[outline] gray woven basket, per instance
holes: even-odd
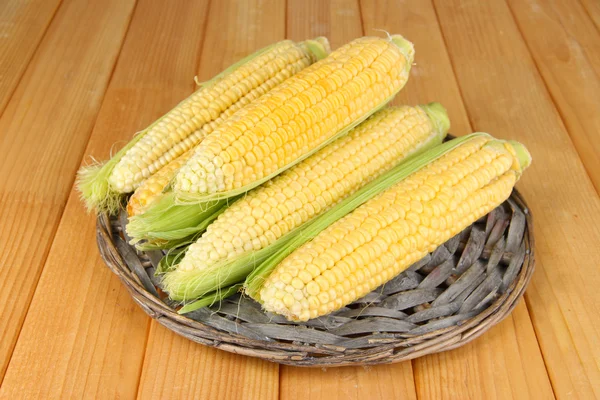
[[[97,241],[102,257],[111,270],[120,278],[135,300],[147,314],[171,330],[193,341],[231,352],[297,366],[329,366],[362,365],[398,362],[458,347],[474,339],[507,316],[522,296],[534,270],[534,245],[531,216],[521,195],[515,189],[509,200],[392,280],[354,303],[327,316],[304,323],[292,323],[277,315],[263,312],[259,304],[246,297],[236,295],[211,308],[204,308],[185,315],[178,315],[174,306],[160,289],[160,281],[154,277],[154,271],[163,254],[159,251],[139,252],[128,244],[123,235],[127,218],[124,211],[119,218],[99,214],[97,222]]]

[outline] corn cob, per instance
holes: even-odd
[[[241,110],[217,129],[198,146],[195,153],[175,177],[174,190],[180,202],[200,202],[209,199],[230,197],[248,191],[302,160],[343,134],[388,102],[406,83],[414,54],[413,45],[398,35],[388,40],[377,38],[361,38],[343,46],[324,59],[302,71],[258,100]]]
[[[164,282],[165,288],[172,298],[179,300],[194,298],[217,288],[207,285],[206,275],[230,275],[224,265],[240,259],[244,254],[254,256],[257,252],[267,248],[320,213],[332,207],[362,186],[373,180],[411,155],[441,143],[449,128],[449,120],[443,107],[438,102],[423,106],[386,108],[380,111],[349,133],[259,188],[255,189],[226,209],[196,242],[190,246],[177,269],[166,276]],[[232,276],[243,275],[243,267]],[[219,285],[233,283],[225,278]]]
[[[177,172],[187,161],[193,153],[193,148],[170,162],[148,178],[142,182],[129,199],[127,206],[128,217],[132,217],[141,214],[162,197],[163,192]]]
[[[281,314],[290,320],[303,321],[327,314],[363,296],[398,274],[507,199],[524,169],[529,166],[531,159],[525,147],[516,142],[496,140],[487,135],[476,135],[362,205],[349,214],[330,225],[310,241],[297,249],[279,263],[266,279],[257,296],[266,310]]]
[[[234,65],[203,85],[194,93],[135,137],[129,144],[103,165],[96,165],[82,168],[79,173],[79,188],[89,209],[95,208],[100,211],[115,211],[118,207],[121,194],[132,192],[144,180],[176,158],[197,145],[205,137],[212,132],[229,116],[320,58],[326,56],[329,51],[329,46],[325,38],[318,39],[297,44],[288,40],[280,42],[259,51]]]

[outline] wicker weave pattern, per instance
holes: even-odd
[[[106,215],[98,216],[97,241],[103,258],[112,271],[116,273],[145,312],[170,329],[196,342],[233,352],[291,365],[320,366],[362,365],[397,362],[457,347],[475,338],[508,315],[522,295],[534,269],[533,241],[531,216],[520,194],[515,190],[510,199],[403,273],[358,301],[328,316],[302,323],[292,323],[277,315],[264,313],[256,302],[239,295],[227,299],[219,306],[201,309],[185,315],[178,315],[169,301],[159,289],[161,284],[154,276],[154,271],[163,254],[159,251],[139,253],[127,243],[123,236],[126,214],[111,219]]]

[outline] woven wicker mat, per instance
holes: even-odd
[[[124,283],[138,304],[151,316],[170,329],[194,341],[229,351],[292,365],[317,366],[362,365],[397,362],[457,347],[475,338],[508,315],[522,295],[534,269],[531,217],[521,195],[515,190],[510,199],[398,276],[354,303],[329,315],[303,323],[292,323],[277,315],[263,312],[259,304],[244,296],[236,295],[211,308],[204,308],[185,315],[177,315],[175,307],[160,289],[160,280],[154,277],[155,268],[163,255],[161,251],[138,252],[123,238],[123,228],[127,221],[124,211],[118,219],[102,215],[98,217],[97,240],[103,259]]]

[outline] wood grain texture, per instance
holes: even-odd
[[[44,35],[59,5],[62,0],[7,0],[0,3],[0,115],[11,97],[27,66]]]
[[[324,369],[281,366],[280,373],[280,399],[324,399],[328,400],[341,399],[382,399],[397,398],[416,399],[410,361],[397,364],[368,367],[349,367]],[[315,1],[290,2],[288,9],[288,36],[301,38],[322,35],[331,36],[332,49],[363,35],[359,4],[353,1],[339,2],[333,1],[325,2]],[[322,29],[323,24],[305,21],[326,21],[329,20],[330,31]]]
[[[288,0],[287,5],[287,38],[300,41],[319,36],[326,36],[330,42],[332,50],[342,46],[350,40],[363,35],[363,31],[360,14],[359,0],[330,0],[320,1]]]
[[[538,392],[552,396],[551,387],[546,375],[543,362],[530,321],[525,310],[521,322],[524,326],[522,331],[530,334],[520,337],[515,332],[513,316],[491,330],[496,336],[485,335],[469,345],[449,352],[432,355],[413,360],[416,390],[420,398],[512,398],[511,387],[528,386],[535,387],[541,381]],[[444,43],[432,3],[427,1],[365,1],[362,6],[365,29],[375,26],[393,33],[400,33],[414,42],[416,51],[415,61],[409,82],[396,99],[395,104],[414,104],[438,101],[448,108],[453,134],[464,134],[472,131]],[[505,357],[500,368],[497,355],[503,353],[505,348],[518,349],[523,343],[534,344],[531,350],[532,357],[522,360],[518,357]],[[462,383],[458,390],[447,391],[447,377]],[[529,370],[538,371],[543,375],[525,376]],[[488,388],[482,393],[464,391],[460,388],[471,390]],[[492,383],[499,380],[505,383],[496,389]],[[391,14],[389,9],[397,9]]]
[[[533,323],[556,396],[560,398],[572,397],[587,398],[600,398],[600,370],[599,366],[600,348],[595,344],[600,342],[600,295],[597,289],[600,282],[597,266],[600,262],[598,247],[600,240],[600,201],[524,43],[507,5],[501,2],[475,2],[467,3],[436,1],[435,5],[467,110],[475,128],[488,131],[500,137],[511,137],[526,143],[535,160],[518,185],[527,200],[535,217],[538,268],[526,296]]]
[[[415,381],[419,398],[434,399],[550,399],[554,396],[527,309],[524,303],[520,303],[509,317],[477,339],[473,342],[457,349],[420,358],[413,360]]]
[[[153,321],[139,388],[140,398],[211,398],[206,396],[211,393],[219,393],[220,398],[248,398],[275,399],[278,395],[278,382],[279,366],[265,361],[251,359],[202,346],[177,337],[175,333],[158,327],[157,322]],[[285,38],[285,4],[281,2],[256,0],[245,2],[229,0],[212,2],[208,14],[208,21],[198,75],[200,80],[209,79],[234,62],[255,51],[274,42]],[[165,359],[165,354],[173,354],[179,362],[173,363],[170,372],[165,375],[164,364],[171,361]],[[205,358],[212,360],[205,363]]]
[[[314,400],[345,399],[361,399],[378,400],[401,399],[405,400],[417,399],[414,388],[413,375],[410,361],[396,364],[361,367],[343,367],[322,369],[281,366],[281,394],[280,399],[285,400],[293,399]]]
[[[455,135],[462,135],[472,132],[460,95],[459,89],[455,79],[435,15],[430,1],[408,0],[378,0],[361,2],[364,30],[370,35],[385,35],[375,29],[383,30],[395,34],[401,34],[414,43],[415,49],[415,61],[411,69],[410,78],[406,86],[395,98],[393,104],[397,105],[404,104],[414,105],[435,101],[439,102],[447,109],[451,123],[450,131]]]
[[[91,5],[84,1],[74,1],[61,7],[0,120],[0,146],[4,154],[0,164],[0,173],[4,177],[0,183],[0,220],[3,226],[0,235],[0,317],[3,322],[0,326],[0,378],[5,370],[55,232],[84,149],[88,139],[128,25],[133,5],[133,1],[111,1]],[[89,21],[85,25],[80,23],[82,18]]]
[[[535,0],[519,1],[510,0],[509,4],[528,47],[557,107],[578,152],[598,192],[600,193],[600,115],[598,111],[600,106],[600,33],[579,2],[566,2],[558,0],[546,1]]]
[[[148,344],[148,351],[138,394],[138,399],[241,399],[278,399],[278,381],[279,369],[277,364],[271,364],[259,359],[237,355],[195,343],[174,333],[161,325],[153,321]]]
[[[86,213],[73,188],[67,205],[9,367],[0,393],[0,397],[63,398],[133,398],[137,391],[149,326],[149,319],[132,300],[126,290],[100,259],[95,240],[95,217]],[[206,9],[205,3],[181,2],[170,4],[144,0],[137,5],[128,33],[86,152],[101,159],[107,157],[114,142],[129,140],[134,132],[149,124],[193,90],[193,80],[202,44],[203,19]],[[194,40],[181,40],[182,35]]]
[[[48,0],[0,1],[0,147],[5,155],[0,163],[0,219],[0,398],[134,398],[214,398],[424,398],[553,398],[550,380],[557,398],[600,398],[600,303],[598,266],[600,262],[600,208],[597,157],[600,5],[596,0],[565,2],[536,0],[472,2],[425,1],[281,0],[172,2],[140,1],[127,31],[134,0],[97,2]],[[411,79],[394,104],[439,101],[449,110],[454,134],[463,134],[475,129],[522,140],[533,153],[534,162],[519,185],[535,214],[538,266],[525,300],[507,320],[463,348],[397,365],[362,368],[303,369],[283,367],[201,346],[181,338],[146,317],[98,257],[94,235],[94,217],[85,214],[71,183],[96,116],[100,113],[85,154],[106,159],[114,142],[125,141],[192,91],[194,73],[203,81],[249,52],[286,36],[298,40],[319,35],[328,36],[334,48],[359,35],[384,35],[374,29],[404,34],[416,44],[417,56]],[[203,41],[207,13],[211,19]]]

